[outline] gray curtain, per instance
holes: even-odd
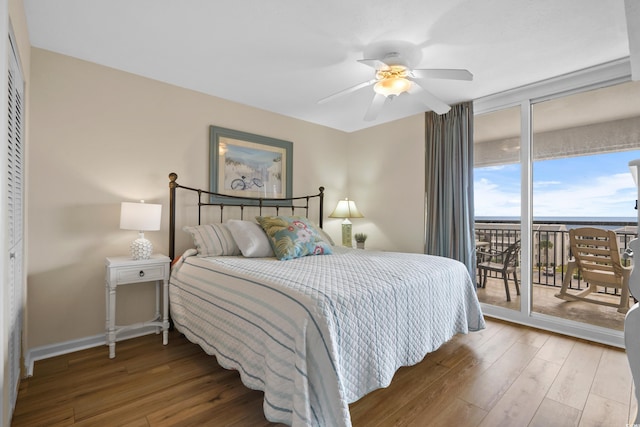
[[[447,114],[441,115],[431,112],[426,113],[425,139],[426,147],[425,209],[426,237],[425,253],[452,258],[463,262],[467,267],[472,278],[475,278],[475,262],[473,167],[473,102],[454,105]]]

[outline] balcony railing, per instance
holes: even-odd
[[[567,263],[571,256],[569,241],[569,229],[580,227],[590,227],[610,229],[614,230],[618,237],[618,245],[621,255],[627,248],[629,242],[637,237],[637,222],[576,221],[534,221],[532,241],[533,251],[533,264],[532,280],[533,284],[557,287],[561,287],[564,279]],[[490,249],[500,251],[520,238],[520,223],[512,220],[475,220],[476,241],[485,242],[483,250]],[[585,287],[585,283],[575,272],[570,284],[570,288],[578,290]],[[612,289],[605,289],[605,293],[616,294],[618,290]],[[622,259],[623,265],[630,265],[630,260]]]

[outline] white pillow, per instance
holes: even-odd
[[[223,224],[206,224],[195,226],[186,226],[182,229],[191,235],[199,257],[218,256],[239,255],[240,251],[227,226]]]
[[[261,226],[254,222],[242,220],[231,220],[226,221],[226,224],[240,250],[245,257],[274,257],[275,255],[271,246],[268,238]]]
[[[317,230],[320,235],[321,238],[325,241],[332,246],[335,246],[335,243],[331,237],[326,231],[321,228],[318,227]]]

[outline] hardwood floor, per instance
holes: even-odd
[[[636,405],[632,395],[632,382],[625,353],[621,350],[494,320],[487,319],[487,328],[483,331],[457,336],[413,367],[401,368],[388,388],[375,391],[351,405],[352,422],[355,427],[386,426],[625,426],[635,413]],[[221,369],[215,359],[174,331],[167,346],[162,346],[160,336],[150,335],[118,343],[115,359],[108,359],[108,347],[95,348],[36,362],[33,377],[22,380],[12,426],[188,426],[277,426],[265,420],[262,410],[262,393],[243,387],[237,372]]]

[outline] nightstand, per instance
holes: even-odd
[[[134,260],[127,256],[113,257],[106,257],[106,279],[105,283],[106,293],[106,337],[109,348],[109,358],[115,358],[115,344],[117,334],[123,331],[144,328],[151,326],[157,326],[156,333],[163,332],[163,346],[168,343],[169,320],[168,315],[168,287],[170,272],[170,258],[160,254],[155,254],[146,260]],[[152,320],[129,325],[116,325],[116,291],[118,286],[149,282],[156,281],[156,307],[155,316]],[[162,314],[159,308],[162,300]]]

